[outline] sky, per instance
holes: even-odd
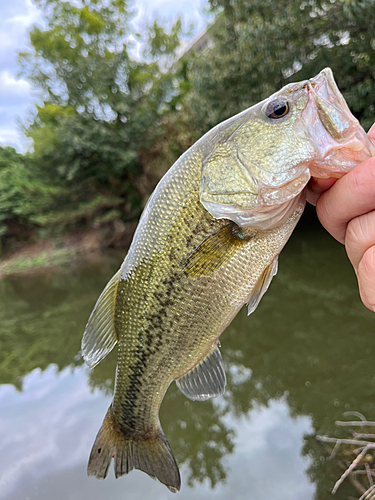
[[[97,481],[86,477],[87,456],[102,419],[110,403],[111,395],[105,395],[98,389],[92,390],[88,383],[88,369],[84,366],[76,368],[68,367],[60,372],[55,365],[51,365],[45,370],[36,369],[23,378],[23,391],[18,391],[11,385],[1,385],[0,393],[0,500],[51,500],[79,500],[85,498],[92,500],[101,500],[105,498],[138,500],[149,498],[156,500],[171,500],[172,496],[163,485],[148,478],[142,472],[134,471],[128,477],[116,480],[111,469],[105,481]],[[234,452],[226,454],[221,462],[227,476],[226,482],[219,482],[213,490],[207,480],[190,488],[186,483],[191,471],[184,463],[181,468],[182,486],[178,500],[227,500],[235,492],[236,500],[256,499],[261,500],[313,500],[315,488],[305,472],[311,461],[301,456],[302,437],[313,432],[311,418],[306,416],[291,418],[287,404],[283,399],[269,401],[267,407],[254,407],[249,413],[236,417],[231,410],[223,418],[226,429],[234,431]]]
[[[17,60],[17,52],[28,48],[28,32],[34,24],[42,25],[43,21],[41,14],[32,0],[0,0],[0,146],[13,146],[20,152],[24,152],[33,145],[23,135],[21,125],[32,112],[34,108],[33,104],[37,101],[37,93],[26,79],[20,76],[20,66]],[[134,0],[133,5],[138,13],[133,22],[145,17],[150,20],[155,17],[166,19],[174,19],[180,14],[187,24],[193,22],[196,26],[195,31],[199,32],[204,26],[203,6],[207,4],[205,0]]]

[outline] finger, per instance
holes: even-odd
[[[368,132],[368,136],[373,143],[375,144],[375,123],[374,123]]]
[[[317,200],[321,194],[332,186],[337,180],[337,178],[331,178],[325,179],[312,177],[308,185],[307,194],[307,201],[313,205],[316,205]],[[368,133],[369,138],[375,143],[375,123],[370,129]]]
[[[356,271],[358,270],[359,264],[364,254],[371,246],[375,246],[375,210],[364,215],[352,219],[348,224],[345,236],[345,245],[348,256],[352,264]]]
[[[348,223],[352,219],[367,213],[375,209],[375,157],[365,161],[339,180],[327,191],[320,196],[317,202],[317,214],[323,226],[341,243],[345,243],[345,234]]]
[[[312,177],[308,185],[307,194],[307,201],[315,206],[318,199],[322,192],[330,188],[337,180],[337,178],[330,178],[326,179],[316,178]]]
[[[365,252],[359,264],[357,274],[359,284],[359,288],[362,301],[367,308],[375,312],[375,246],[372,246]]]

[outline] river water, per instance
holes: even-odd
[[[374,315],[360,303],[355,277],[342,246],[309,219],[294,234],[279,258],[279,272],[255,313],[247,318],[245,307],[220,338],[228,382],[224,396],[205,402],[191,402],[180,393],[174,383],[170,386],[161,408],[161,422],[181,469],[182,487],[178,499],[328,500],[334,498],[340,500],[360,497],[349,482],[344,483],[335,497],[331,497],[330,490],[342,472],[316,440],[315,434],[336,435],[335,423],[347,411],[360,411],[369,419],[375,420]],[[60,270],[35,276],[7,278],[0,283],[0,497],[8,500],[149,499],[162,500],[174,497],[166,488],[138,470],[115,481],[112,466],[105,482],[86,476],[88,454],[111,399],[117,354],[113,353],[92,371],[87,368],[80,357],[80,342],[85,323],[100,292],[122,261],[123,255],[109,253],[94,262],[64,267]]]

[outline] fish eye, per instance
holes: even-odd
[[[272,119],[278,119],[283,117],[288,114],[290,109],[289,104],[287,100],[282,98],[277,98],[268,104],[265,112],[267,117],[271,118]]]

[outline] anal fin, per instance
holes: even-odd
[[[221,354],[217,345],[197,366],[181,378],[176,380],[176,383],[181,392],[188,398],[192,400],[203,401],[223,394],[226,386],[226,378]]]
[[[277,274],[278,264],[278,257],[276,257],[269,266],[265,269],[260,278],[258,282],[254,288],[250,299],[247,304],[248,308],[248,315],[254,312],[258,305],[261,299],[269,287],[273,277]]]

